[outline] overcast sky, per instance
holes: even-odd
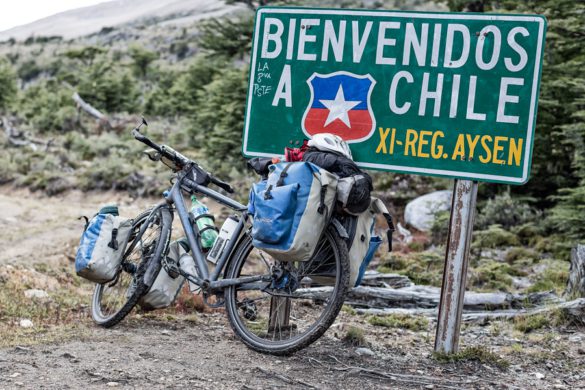
[[[107,1],[105,0],[2,0],[0,7],[0,32],[20,25],[26,24],[51,15],[68,10],[87,6]]]

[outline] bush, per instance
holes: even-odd
[[[77,114],[71,99],[71,91],[63,87],[56,80],[48,80],[31,86],[24,91],[19,100],[19,111],[37,131],[41,133],[55,131],[67,132],[76,129]]]
[[[569,273],[569,262],[556,260],[548,260],[543,263],[547,266],[546,267],[543,272],[534,276],[535,284],[528,288],[527,292],[554,291],[558,294],[562,294],[566,287]]]
[[[505,229],[509,229],[513,227],[535,221],[541,214],[524,202],[514,198],[507,192],[488,200],[477,216],[475,225],[478,230],[483,230],[492,225],[500,225]]]
[[[548,326],[550,325],[550,321],[545,315],[541,314],[535,314],[537,315],[519,316],[514,319],[514,329],[524,333],[528,333]]]
[[[431,250],[423,252],[414,252],[406,255],[402,254],[394,253],[389,254],[385,261],[384,260],[378,269],[381,272],[395,272],[407,276],[416,284],[422,284],[436,286],[441,286],[442,280],[442,276],[444,265],[444,254]]]
[[[16,75],[11,65],[6,61],[0,59],[0,112],[6,109],[15,97],[17,92],[16,79]]]
[[[380,316],[372,316],[368,319],[368,323],[377,326],[393,328],[398,328],[407,329],[415,331],[423,331],[427,330],[429,323],[428,319],[425,317],[416,317],[404,314],[390,314],[392,315]]]
[[[486,230],[482,230],[474,232],[473,236],[473,247],[478,249],[487,248],[494,248],[506,246],[516,246],[520,245],[520,241],[516,235],[503,229],[501,225],[492,225]]]
[[[469,284],[476,289],[483,290],[494,290],[508,292],[511,290],[513,280],[510,275],[517,275],[520,273],[509,265],[490,260],[482,260],[478,266],[470,270],[469,276],[470,276]]]

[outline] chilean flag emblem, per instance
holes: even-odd
[[[361,142],[371,137],[375,129],[375,119],[371,109],[370,99],[371,93],[376,82],[370,75],[358,75],[343,71],[339,71],[325,75],[315,73],[307,80],[311,93],[311,100],[304,114],[302,123],[304,133],[310,137],[319,133],[330,133],[338,135],[347,142]]]

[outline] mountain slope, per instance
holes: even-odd
[[[219,16],[236,8],[235,6],[227,6],[222,1],[212,0],[114,0],[87,7],[71,10],[53,15],[28,24],[0,32],[0,40],[6,40],[10,38],[22,40],[32,36],[49,36],[58,35],[68,39],[94,33],[107,26],[114,26],[149,18],[160,18],[172,15],[184,16],[188,15],[199,16]]]

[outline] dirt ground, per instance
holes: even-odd
[[[275,357],[258,354],[248,349],[234,337],[222,311],[170,315],[166,313],[134,314],[114,329],[106,330],[92,325],[85,305],[81,310],[81,319],[69,336],[48,342],[40,337],[29,342],[0,349],[0,389],[25,388],[35,389],[126,388],[278,389],[283,388],[353,389],[429,389],[436,388],[465,389],[585,389],[585,330],[572,328],[542,330],[526,334],[515,331],[510,323],[504,322],[464,326],[461,339],[462,349],[478,345],[506,364],[471,357],[457,362],[441,363],[432,354],[435,325],[431,320],[426,329],[412,330],[372,326],[366,318],[345,310],[323,338],[308,348],[290,357]],[[71,253],[78,240],[82,225],[76,218],[80,215],[92,215],[102,203],[117,202],[125,214],[133,215],[156,200],[133,200],[122,194],[84,194],[73,192],[61,198],[46,198],[41,195],[4,187],[0,191],[0,266],[26,267],[40,263],[50,267],[66,263],[73,266],[65,255]],[[350,327],[362,329],[365,339],[361,348],[342,340]]]

